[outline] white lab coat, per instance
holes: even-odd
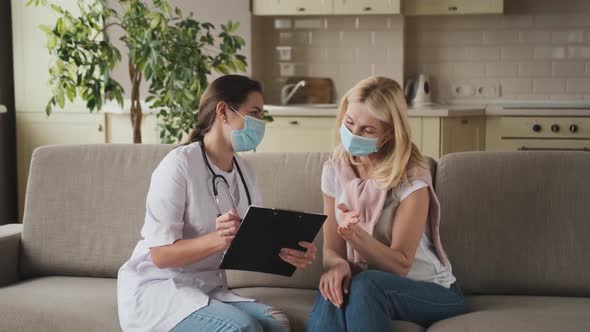
[[[161,162],[152,175],[150,187],[147,197],[145,222],[141,232],[142,239],[138,243],[130,259],[120,268],[118,276],[118,310],[121,327],[125,332],[138,331],[169,331],[193,312],[208,305],[210,297],[223,302],[254,301],[251,299],[240,297],[228,290],[224,271],[218,269],[222,256],[221,252],[212,255],[201,261],[185,267],[164,269],[157,268],[151,260],[149,248],[159,246],[172,244],[179,239],[188,239],[205,235],[215,230],[215,221],[218,211],[214,200],[211,181],[213,177],[203,160],[200,143],[193,143],[173,149]],[[243,217],[248,209],[248,199],[235,165],[231,173],[224,172],[210,162],[215,172],[225,177],[229,183],[237,202],[238,213]],[[245,161],[237,157],[240,166],[252,198],[252,205],[261,205],[261,198],[254,172]],[[222,212],[227,212],[233,207],[225,186],[218,183]]]

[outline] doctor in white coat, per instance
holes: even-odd
[[[254,172],[244,160],[235,156],[235,152],[252,150],[261,142],[264,133],[262,88],[259,83],[244,76],[226,75],[214,80],[203,94],[197,116],[197,126],[190,135],[189,142],[172,150],[161,162],[153,173],[146,201],[146,214],[140,240],[128,261],[120,268],[118,276],[118,308],[121,327],[125,332],[138,331],[289,331],[289,320],[281,310],[237,295],[228,290],[224,271],[218,269],[224,251],[229,247],[240,225],[240,216],[244,216],[250,205],[261,205],[261,198]],[[301,269],[307,267],[315,258],[317,249],[312,243],[300,242],[301,250],[282,249],[280,256],[283,260]]]

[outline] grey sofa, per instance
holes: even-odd
[[[443,157],[436,168],[436,189],[442,205],[442,229],[443,241],[468,300],[471,313],[434,324],[427,331],[590,331],[590,261],[587,255],[590,248],[590,153],[538,153],[520,152],[516,153],[463,153]],[[116,302],[116,276],[118,268],[130,255],[137,241],[144,216],[145,198],[151,173],[161,159],[172,147],[162,145],[82,145],[43,147],[35,151],[32,160],[24,214],[24,225],[0,226],[0,331],[119,331]],[[316,212],[321,210],[320,177],[322,165],[328,154],[250,154],[246,156],[256,168],[267,206]],[[303,331],[306,317],[311,307],[322,268],[320,256],[314,265],[290,278],[243,272],[229,271],[229,285],[241,294],[254,297],[287,311],[295,331]],[[394,322],[394,331],[424,331],[425,328],[406,322]],[[316,241],[321,247],[321,235]]]

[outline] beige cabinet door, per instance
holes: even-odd
[[[485,117],[467,117],[465,118],[443,118],[441,124],[441,156],[446,154],[459,152],[474,151],[485,151]]]
[[[41,112],[16,112],[17,147],[18,178],[19,188],[19,209],[21,221],[24,202],[25,192],[31,158],[33,151],[38,147],[45,145],[68,144],[99,144],[105,142],[105,117],[103,113],[93,113],[71,112],[63,111],[65,112],[55,112],[49,117]]]
[[[451,118],[429,117],[420,117],[410,118],[411,133],[413,142],[419,147],[423,155],[430,157],[434,159],[438,159],[446,154],[458,152],[471,151],[483,151],[485,148],[485,117],[479,117]]]
[[[256,152],[332,152],[336,144],[336,134],[335,123],[336,121],[334,117],[275,117],[275,121],[267,125],[265,137]]]
[[[331,15],[333,12],[333,0],[253,0],[252,6],[253,14],[261,16],[266,15],[272,16],[273,15]]]
[[[359,15],[382,14],[400,14],[400,0],[334,0],[334,14],[339,15]]]
[[[403,13],[408,16],[429,15],[450,15],[473,14],[501,14],[504,10],[504,0],[404,0],[404,8]]]

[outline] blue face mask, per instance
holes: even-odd
[[[259,145],[263,138],[265,133],[265,122],[256,118],[249,116],[244,117],[236,110],[231,106],[229,106],[230,108],[244,119],[244,128],[240,130],[235,130],[230,126],[232,131],[231,135],[233,150],[236,152],[248,151],[253,150]]]
[[[355,135],[351,133],[349,129],[342,123],[340,130],[340,135],[342,144],[345,150],[353,156],[365,156],[378,151],[377,145],[379,138],[367,138],[360,136]]]

